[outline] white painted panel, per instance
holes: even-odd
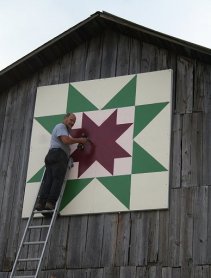
[[[37,117],[42,116],[53,115],[62,114],[66,112],[66,105],[67,101],[69,84],[67,82],[66,84],[54,85],[48,86],[38,87],[36,100],[35,111],[34,116]]]
[[[141,210],[160,209],[164,209],[168,208],[168,183],[169,181],[168,172],[161,172],[159,173],[154,173],[136,174],[132,175],[131,182],[131,189],[130,210]]]
[[[170,101],[171,97],[172,81],[171,76],[172,78],[172,70],[162,70],[164,71],[159,71],[140,74],[138,79],[137,80],[136,102],[136,105],[142,105],[154,103],[165,102]]]

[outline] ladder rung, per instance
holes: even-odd
[[[33,211],[34,214],[39,214],[42,213],[40,214],[45,213],[52,213],[55,211],[53,210],[44,210],[40,211]]]
[[[39,225],[35,226],[29,226],[28,229],[33,229],[44,228],[48,228],[51,226],[49,225]]]
[[[44,241],[35,241],[33,242],[24,242],[23,245],[30,245],[43,244],[46,242]]]
[[[70,165],[72,160],[68,160],[68,168],[66,172],[65,177],[58,200],[54,209],[53,210],[49,210],[43,209],[45,210],[39,211],[35,210],[36,206],[34,205],[26,226],[15,260],[12,270],[11,275],[12,278],[36,278],[41,268],[43,257],[51,231],[55,224],[56,219],[59,214],[59,207],[62,196],[64,192],[65,186],[67,179],[68,172],[71,167]],[[38,258],[34,257],[35,258],[19,258],[23,247],[28,245],[30,246],[32,244],[43,244],[45,245],[41,246],[43,250],[42,249],[41,255],[36,255],[41,257]],[[31,231],[33,229],[41,229],[41,233],[43,228],[47,228],[47,231],[46,240],[42,241],[26,241],[31,239],[25,239],[27,232]],[[23,275],[19,274],[24,272],[22,271],[18,272],[17,269],[17,264],[21,262],[31,262],[36,262],[37,267],[36,265],[37,271],[36,269],[36,274],[32,274],[35,272],[27,272]],[[41,224],[37,225],[38,223],[34,223],[33,220],[36,219],[36,216],[40,216],[41,214],[45,217],[51,220],[44,225]],[[41,182],[41,184],[43,180],[43,176]],[[35,253],[34,256],[36,256]],[[27,257],[27,255],[24,256]]]
[[[32,261],[38,261],[41,259],[39,258],[25,258],[23,259],[18,259],[19,262]]]
[[[29,276],[23,275],[25,276],[21,275],[19,276],[13,276],[13,278],[34,278],[36,276],[32,275],[27,275]]]

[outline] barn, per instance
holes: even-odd
[[[210,170],[211,160],[211,50],[149,29],[105,12],[96,13],[1,71],[0,76],[0,157],[0,278],[8,278],[11,271],[26,222],[22,215],[33,120],[38,87],[85,81],[168,70],[172,70],[172,97],[170,166],[169,171],[169,200],[167,208],[106,213],[81,214],[72,216],[58,217],[46,253],[40,278],[49,278],[52,274],[57,278],[168,278],[211,277],[211,174]],[[30,235],[31,240],[38,240],[41,236],[40,231],[33,231]],[[35,262],[22,264],[20,272],[25,268],[32,270]],[[41,223],[46,219],[40,218],[36,222]]]

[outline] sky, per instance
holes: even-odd
[[[105,11],[133,22],[156,31],[200,45],[211,49],[211,37],[210,33],[211,27],[211,0],[75,0],[0,0],[0,71],[60,34],[80,22],[84,20],[97,11]]]

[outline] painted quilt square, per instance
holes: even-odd
[[[28,217],[32,209],[40,184],[44,169],[44,159],[49,147],[51,132],[55,125],[63,120],[64,115],[68,112],[76,113],[77,120],[72,132],[72,136],[80,136],[83,132],[90,138],[91,142],[86,144],[84,150],[77,149],[76,145],[71,145],[71,154],[74,160],[74,165],[69,174],[60,210],[61,215],[66,215],[152,209],[168,209],[169,167],[171,124],[172,70],[161,71],[103,79],[78,82],[67,84],[39,87],[37,93],[31,141],[31,147],[28,168],[22,216]]]

